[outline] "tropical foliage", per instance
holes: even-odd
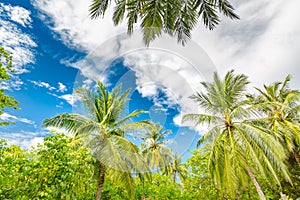
[[[17,109],[19,103],[11,96],[9,96],[4,93],[5,91],[3,87],[2,88],[3,81],[7,81],[10,80],[10,74],[14,72],[14,71],[12,68],[12,56],[10,53],[6,52],[4,48],[0,46],[0,114],[1,116],[4,112],[4,109],[10,107]],[[0,126],[3,125],[9,125],[9,122],[4,122],[0,121]]]
[[[300,133],[299,135],[300,126],[299,115],[300,105],[298,105],[299,99],[299,91],[295,90],[291,90],[288,85],[291,76],[287,76],[283,82],[277,82],[270,86],[264,85],[264,90],[257,88],[259,94],[253,102],[256,104],[258,109],[265,114],[265,120],[260,119],[260,123],[266,123],[265,126],[270,128],[275,136],[284,146],[288,151],[292,153],[299,166],[300,166],[300,158],[298,150],[300,146]]]
[[[44,144],[39,146],[35,149],[30,150],[25,150],[16,145],[8,146],[2,139],[0,147],[0,199],[17,199],[50,199],[94,199],[94,191],[97,185],[93,179],[95,159],[91,155],[88,149],[77,143],[71,142],[71,138],[61,134],[54,135],[50,135],[44,139]]]
[[[171,157],[172,153],[171,149],[167,147],[164,143],[167,135],[170,134],[170,131],[164,131],[164,129],[161,125],[157,124],[150,124],[149,123],[146,134],[141,138],[145,141],[141,144],[141,150],[142,154],[145,159],[148,166],[153,170],[155,169],[159,171],[165,171],[168,166],[170,165],[171,161]]]
[[[171,162],[167,167],[165,174],[167,174],[173,177],[173,181],[174,183],[177,182],[177,175],[182,184],[183,183],[184,183],[186,178],[188,174],[187,168],[186,167],[182,161],[183,157],[178,155],[178,153],[175,153],[172,157]]]
[[[166,33],[177,38],[178,42],[185,44],[191,37],[191,32],[196,26],[200,19],[204,25],[204,26],[210,30],[214,29],[218,25],[221,20],[219,15],[221,14],[232,19],[240,19],[234,11],[233,5],[228,0],[209,0],[205,1],[199,0],[191,0],[187,1],[175,0],[170,1],[166,0],[119,0],[115,2],[113,10],[113,21],[115,25],[119,25],[124,19],[127,21],[127,31],[129,35],[133,32],[135,23],[140,22],[140,27],[141,27],[146,45],[149,45],[150,42],[164,33]],[[105,15],[107,10],[112,3],[111,0],[93,0],[90,6],[90,16],[94,19]]]
[[[215,72],[213,82],[206,82],[202,83],[204,90],[195,94],[191,97],[199,105],[203,112],[185,115],[184,121],[191,120],[197,125],[206,125],[207,131],[198,142],[198,147],[190,152],[191,156],[184,163],[181,156],[173,152],[167,145],[169,131],[162,126],[147,120],[141,121],[131,120],[145,111],[134,111],[128,114],[124,113],[124,109],[129,91],[122,92],[120,85],[110,91],[99,81],[96,92],[86,88],[78,88],[75,93],[81,98],[82,104],[85,109],[85,115],[73,114],[61,114],[44,121],[44,126],[52,126],[65,129],[70,136],[57,133],[48,135],[38,147],[30,149],[23,149],[15,145],[8,146],[5,140],[0,140],[0,199],[108,199],[120,200],[127,199],[180,199],[185,200],[204,199],[297,199],[300,195],[300,168],[297,158],[299,154],[299,92],[289,88],[288,83],[290,79],[289,75],[283,82],[275,83],[269,86],[264,85],[264,89],[256,89],[257,93],[249,95],[246,87],[249,82],[247,76],[229,71],[222,80]],[[126,138],[127,134],[135,135],[143,141],[139,148]]]
[[[142,126],[143,122],[135,122],[129,121],[134,117],[144,112],[145,111],[135,111],[122,118],[121,117],[123,110],[128,99],[127,97],[129,90],[125,91],[122,95],[120,85],[116,87],[113,91],[109,92],[101,82],[98,82],[98,91],[92,92],[86,88],[80,88],[76,90],[76,94],[81,98],[84,107],[86,111],[86,117],[78,114],[62,114],[46,120],[45,119],[44,126],[52,126],[60,128],[64,128],[75,135],[75,139],[79,139],[91,150],[93,155],[97,158],[98,162],[97,166],[99,173],[97,199],[101,198],[102,189],[104,184],[106,174],[110,174],[116,182],[120,182],[125,185],[128,190],[130,190],[129,194],[133,194],[134,189],[132,172],[143,173],[149,171],[142,158],[136,145],[124,138],[126,131],[134,130]]]
[[[231,196],[234,196],[236,191],[241,187],[249,188],[249,179],[253,182],[261,199],[266,199],[260,185],[257,180],[257,174],[261,175],[266,180],[273,179],[275,184],[281,185],[277,171],[287,180],[291,182],[287,168],[284,162],[286,158],[285,150],[281,143],[272,136],[267,128],[263,126],[259,126],[256,115],[252,113],[251,105],[246,99],[246,87],[249,82],[247,76],[240,74],[235,75],[233,71],[229,71],[222,81],[216,72],[214,75],[214,81],[211,83],[203,82],[202,85],[206,91],[197,93],[191,97],[206,111],[202,114],[188,114],[184,116],[184,121],[194,121],[197,126],[205,123],[210,126],[208,131],[202,137],[198,143],[199,145],[207,141],[211,141],[211,147],[208,162],[208,166],[212,179],[217,187]]]

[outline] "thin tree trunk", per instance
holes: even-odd
[[[257,181],[257,180],[252,170],[248,167],[247,172],[248,170],[248,175],[249,175],[254,185],[255,186],[259,196],[261,200],[266,200],[266,198],[258,182]]]
[[[287,198],[286,194],[285,194],[282,192],[280,192],[280,197],[281,195],[282,200],[287,200]]]
[[[145,179],[141,178],[143,176],[140,176],[140,179],[142,183],[143,189],[143,194],[141,198],[141,200],[146,200],[146,198],[144,192],[145,192],[144,189],[144,180]]]
[[[240,200],[241,199],[237,191],[235,191],[235,195],[237,199],[238,200]]]
[[[248,191],[248,200],[251,200],[251,194],[249,188]]]
[[[173,178],[174,183],[176,183],[176,171],[174,171]]]
[[[98,188],[97,193],[96,200],[101,200],[102,191],[105,179],[105,172],[106,170],[104,165],[100,163],[100,174],[98,182]]]
[[[294,148],[293,150],[293,154],[298,165],[299,167],[300,165],[300,157],[298,153]]]

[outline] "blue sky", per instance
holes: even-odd
[[[293,79],[291,84],[293,88],[300,89],[299,53],[300,49],[300,29],[298,22],[300,15],[297,9],[300,5],[300,1],[294,0],[287,1],[260,0],[244,1],[232,0],[242,20],[234,21],[224,19],[215,31],[207,31],[200,22],[193,33],[191,42],[185,47],[176,44],[176,40],[165,36],[156,40],[149,48],[145,48],[142,42],[137,25],[135,33],[131,38],[126,35],[126,23],[115,28],[111,20],[111,9],[104,19],[92,20],[88,17],[88,2],[84,0],[62,0],[58,1],[42,0],[30,0],[14,1],[2,0],[0,4],[0,44],[13,53],[13,61],[16,72],[13,76],[11,81],[3,85],[9,95],[14,96],[20,103],[20,110],[7,109],[0,119],[13,121],[17,123],[7,127],[0,127],[0,137],[6,138],[12,143],[27,147],[34,145],[50,132],[40,126],[43,120],[60,113],[79,111],[76,107],[77,99],[72,96],[73,89],[79,86],[91,86],[98,80],[103,81],[110,88],[119,83],[123,83],[124,89],[131,88],[129,110],[142,109],[148,110],[150,114],[145,116],[173,131],[173,135],[168,138],[175,140],[176,144],[169,144],[172,148],[181,153],[194,146],[195,140],[202,133],[203,127],[186,127],[181,124],[181,117],[184,113],[197,112],[201,111],[188,97],[201,89],[199,82],[204,81],[210,81],[212,72],[216,71],[222,76],[230,69],[234,69],[238,72],[247,74],[253,86],[261,87],[261,85],[283,80],[286,75],[291,74]]]
[[[20,60],[14,59],[14,65],[17,73],[13,75],[12,80],[5,85],[8,94],[14,96],[20,103],[20,110],[7,109],[2,116],[2,120],[8,120],[16,123],[9,126],[0,128],[0,136],[7,139],[12,144],[17,144],[25,147],[29,147],[36,144],[41,141],[43,137],[49,134],[49,130],[41,127],[42,121],[57,114],[68,112],[76,112],[76,106],[72,97],[73,88],[87,84],[93,85],[97,79],[90,80],[88,75],[81,75],[81,69],[77,69],[65,63],[84,60],[88,53],[84,50],[70,45],[66,45],[59,34],[51,29],[51,19],[33,6],[33,2],[26,1],[18,2],[5,1],[1,3],[1,21],[2,25],[7,24],[10,26],[2,30],[2,45],[8,50],[14,52],[14,58],[20,57]],[[148,110],[150,114],[145,114],[137,119],[151,118],[154,122],[161,123],[167,129],[172,130],[174,134],[166,138],[173,141],[177,134],[186,134],[186,131],[193,132],[192,137],[199,136],[196,132],[186,128],[181,128],[173,122],[173,118],[180,113],[180,105],[175,102],[171,104],[169,98],[165,92],[166,87],[162,86],[157,88],[157,93],[155,96],[143,95],[137,90],[136,77],[135,72],[125,65],[121,55],[115,59],[102,70],[98,71],[100,78],[105,75],[105,81],[110,89],[119,82],[123,84],[125,89],[130,88],[132,91],[130,95],[131,100],[128,105],[129,111],[140,109]],[[175,149],[180,149],[180,145],[186,149],[191,144],[183,145],[175,143],[170,145]],[[151,91],[156,83],[151,81],[150,85]],[[121,80],[125,74],[127,80]],[[15,49],[21,49],[20,53]],[[24,42],[24,37],[28,40]],[[14,83],[18,82],[18,85],[14,85]]]

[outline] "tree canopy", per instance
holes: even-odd
[[[220,15],[223,15],[231,19],[239,19],[239,16],[234,11],[233,5],[228,0],[190,0],[186,1],[178,0],[118,0],[114,3],[109,0],[93,0],[90,6],[90,15],[92,19],[104,16],[108,8],[113,5],[113,17],[112,19],[115,25],[119,25],[125,19],[127,23],[127,31],[129,35],[133,33],[134,29],[134,24],[140,22],[140,27],[143,33],[145,45],[147,45],[156,38],[160,36],[164,33],[177,38],[178,42],[184,45],[191,37],[191,32],[196,26],[201,19],[204,25],[208,30],[213,30],[220,22]]]
[[[5,93],[5,89],[2,86],[3,81],[7,81],[10,80],[10,73],[13,73],[14,71],[12,68],[12,56],[10,53],[6,52],[4,48],[1,45],[0,47],[0,114],[1,116],[4,112],[4,109],[10,107],[17,109],[19,104],[15,99],[14,97],[6,95]],[[10,123],[8,122],[0,122],[0,126],[3,125],[7,125]]]
[[[97,91],[86,88],[80,88],[76,90],[86,110],[87,115],[71,114],[67,113],[58,115],[44,121],[44,126],[53,126],[65,129],[72,136],[67,136],[63,134],[51,134],[45,138],[43,143],[32,149],[23,149],[16,145],[8,146],[5,140],[0,139],[0,199],[107,199],[123,200],[128,199],[174,199],[178,200],[207,199],[279,199],[295,199],[299,197],[300,173],[300,167],[297,162],[299,155],[299,145],[298,140],[300,132],[299,127],[299,91],[288,88],[289,76],[282,82],[272,84],[261,89],[257,88],[256,93],[250,95],[247,91],[248,77],[243,74],[236,74],[230,70],[223,79],[215,73],[212,82],[202,82],[203,89],[191,97],[203,109],[203,113],[188,114],[183,119],[194,121],[196,126],[205,123],[210,125],[207,131],[200,139],[196,148],[191,153],[190,158],[183,162],[181,157],[165,145],[166,136],[171,132],[165,130],[163,126],[147,120],[129,120],[143,112],[137,110],[124,116],[122,113],[129,91],[121,92],[121,85],[109,90],[99,81]],[[126,135],[137,129],[142,132],[136,135],[143,141],[139,147],[127,139]]]

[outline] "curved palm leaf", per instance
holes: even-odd
[[[205,27],[211,30],[215,28],[220,23],[219,15],[223,15],[232,19],[239,19],[239,17],[234,11],[232,4],[226,0],[193,0],[185,1],[175,0],[171,1],[167,0],[116,0],[113,9],[113,21],[115,25],[119,24],[125,19],[127,22],[127,30],[128,34],[132,34],[134,24],[140,20],[145,43],[147,46],[152,41],[163,33],[166,33],[172,36],[176,36],[179,43],[185,44],[191,37],[191,32],[197,24],[201,17]],[[111,0],[93,0],[90,6],[90,15],[92,19],[103,17],[111,2]]]

